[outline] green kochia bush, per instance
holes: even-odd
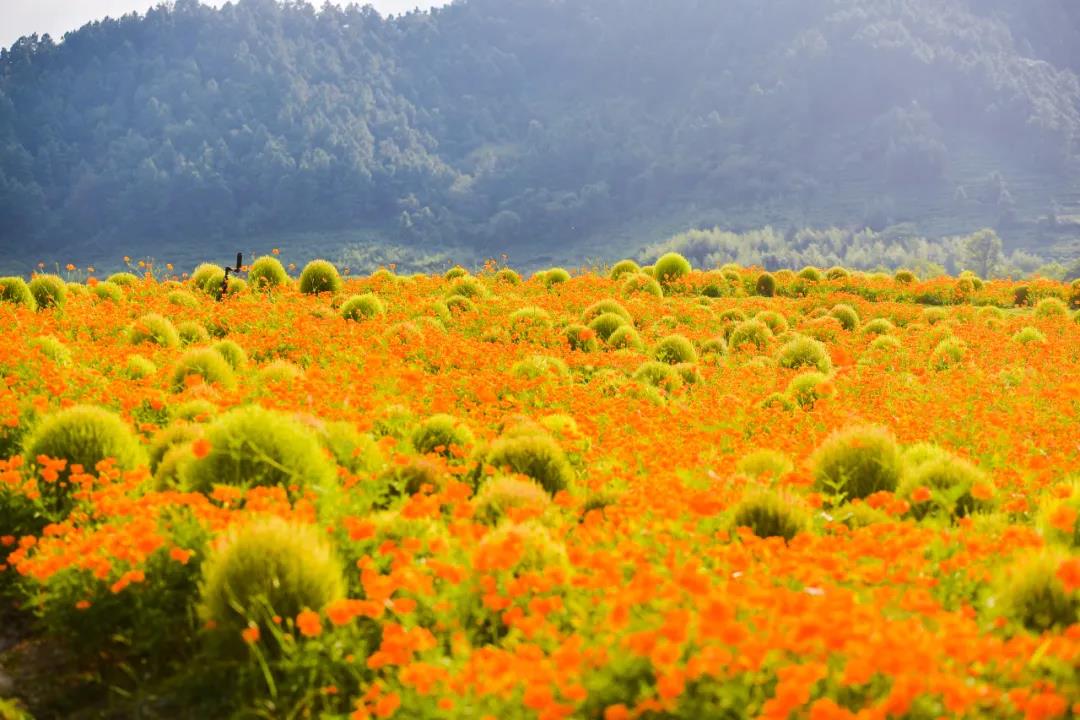
[[[214,349],[206,348],[200,348],[188,351],[180,359],[173,372],[172,385],[174,391],[182,391],[186,386],[188,376],[200,376],[207,383],[217,385],[225,389],[232,389],[237,384],[232,368],[223,356]]]
[[[598,350],[600,346],[598,341],[596,332],[584,325],[578,324],[574,324],[567,327],[565,331],[566,340],[570,349],[585,352],[594,352]]]
[[[677,281],[689,274],[692,269],[690,262],[683,256],[674,252],[670,252],[660,257],[656,262],[654,266],[654,278],[662,284],[667,285]]]
[[[606,314],[612,313],[621,317],[628,322],[632,322],[632,316],[621,303],[613,299],[607,298],[598,301],[589,306],[583,313],[583,322],[590,323],[596,318]]]
[[[497,475],[483,483],[472,502],[475,520],[493,526],[505,519],[510,511],[516,509],[530,509],[541,512],[551,504],[550,495],[536,481],[504,475]]]
[[[313,260],[305,266],[300,276],[299,285],[300,292],[306,294],[317,294],[325,292],[336,293],[341,289],[342,283],[340,276],[335,266],[326,260]]]
[[[618,280],[627,275],[632,275],[641,272],[641,267],[634,260],[625,259],[616,263],[611,269],[608,277],[612,280]]]
[[[1038,302],[1034,310],[1035,316],[1041,318],[1068,317],[1068,307],[1064,301],[1054,297],[1047,297]]]
[[[315,526],[290,523],[275,517],[267,517],[230,531],[204,561],[200,613],[203,619],[212,623],[216,631],[238,642],[242,630],[253,623],[264,631],[270,628],[275,616],[292,622],[303,609],[318,611],[331,602],[344,597],[346,590],[342,565],[324,533]]]
[[[755,285],[755,291],[757,295],[765,297],[771,297],[775,295],[777,283],[775,278],[771,273],[765,272],[758,276]]]
[[[228,363],[233,370],[241,370],[247,363],[247,355],[241,346],[234,341],[225,339],[213,344],[212,349],[219,353]]]
[[[149,342],[155,343],[164,347],[177,347],[180,343],[180,337],[176,328],[170,320],[161,315],[154,313],[149,313],[137,319],[128,329],[128,339],[131,344],[139,344]]]
[[[359,321],[373,318],[385,314],[385,307],[382,301],[375,295],[370,293],[350,297],[341,307],[341,316],[347,320]]]
[[[113,302],[118,302],[122,300],[124,296],[121,285],[111,281],[100,282],[93,286],[92,291],[95,296],[104,300],[109,300]]]
[[[759,351],[766,347],[773,336],[772,332],[765,323],[759,320],[748,320],[735,325],[728,340],[729,348],[736,349],[751,345]]]
[[[832,362],[823,343],[808,337],[797,337],[782,347],[777,358],[778,364],[782,367],[793,369],[804,367],[812,367],[823,373],[829,373],[832,368]]]
[[[199,290],[214,297],[219,297],[221,293],[221,288],[226,275],[222,267],[208,263],[203,263],[194,270],[191,276],[191,283]]]
[[[844,493],[848,500],[865,498],[878,491],[894,491],[897,487],[903,468],[900,449],[891,433],[881,427],[855,427],[835,432],[826,439],[815,452],[812,459],[814,480],[817,488],[832,493]]]
[[[23,279],[19,277],[4,277],[0,279],[0,302],[6,302],[24,306],[32,310],[36,310],[37,306],[37,302],[29,287]]]
[[[789,541],[808,527],[808,518],[805,511],[794,505],[782,496],[772,492],[758,492],[744,499],[736,506],[733,521],[735,527],[749,527],[758,538],[779,537]]]
[[[139,282],[139,278],[135,274],[128,272],[118,272],[109,276],[106,281],[107,282],[120,286],[133,286]]]
[[[475,437],[470,429],[459,419],[447,414],[439,414],[429,417],[417,426],[411,435],[412,446],[420,453],[425,454],[436,452],[449,457],[454,457],[453,452],[454,447],[460,451],[466,450],[474,444]]]
[[[35,467],[39,456],[60,460],[66,460],[68,464],[55,483],[42,483],[42,492],[56,512],[66,510],[70,505],[70,489],[67,484],[73,465],[81,465],[85,473],[95,474],[97,463],[112,458],[120,470],[132,470],[146,463],[147,456],[130,427],[118,416],[101,408],[90,406],[75,406],[45,417],[25,443],[27,463]]]
[[[231,411],[220,417],[206,428],[206,438],[211,445],[207,456],[190,464],[186,469],[183,481],[193,490],[207,492],[217,483],[244,487],[265,486],[295,487],[301,494],[305,489],[328,490],[337,474],[314,432],[289,416],[255,406],[245,406]]]
[[[963,517],[975,511],[989,510],[993,504],[988,500],[980,500],[971,495],[975,485],[988,484],[988,477],[974,465],[943,450],[926,448],[924,457],[920,458],[914,454],[904,453],[909,466],[897,491],[898,495],[910,501],[912,495],[918,488],[925,487],[932,491],[933,497],[931,501],[920,503],[911,502],[911,512],[916,518],[922,518],[940,508],[948,516]]]
[[[736,467],[739,472],[754,477],[768,476],[778,478],[794,470],[794,464],[788,456],[778,451],[766,449],[762,449],[750,453],[740,459]]]
[[[589,328],[603,341],[607,341],[614,332],[620,328],[629,324],[627,319],[620,315],[612,312],[605,312],[593,318],[589,324]]]
[[[630,297],[637,294],[645,294],[652,295],[656,297],[663,297],[663,291],[661,285],[653,278],[643,273],[626,276],[621,288],[621,292],[624,297]]]
[[[68,292],[66,283],[60,277],[53,275],[37,275],[31,281],[28,287],[36,302],[38,309],[44,309],[63,306],[66,301]]]
[[[563,450],[555,440],[548,435],[538,432],[526,434],[501,437],[493,443],[486,457],[487,464],[532,478],[551,495],[567,489],[573,484],[574,474]]]
[[[858,328],[860,321],[859,315],[855,309],[849,305],[845,304],[837,304],[829,313],[831,317],[836,318],[846,331],[854,331]]]
[[[264,290],[271,289],[288,284],[289,280],[288,274],[282,264],[274,256],[264,256],[255,260],[248,271],[248,284],[256,290]]]
[[[608,346],[614,349],[623,349],[644,350],[644,343],[635,329],[628,325],[624,325],[615,330],[608,338]]]
[[[209,333],[205,327],[198,322],[189,320],[180,323],[177,327],[178,335],[182,345],[186,346],[206,343],[210,341]]]
[[[682,376],[672,365],[657,361],[648,361],[639,366],[632,376],[634,380],[672,393],[682,387],[683,383]]]
[[[1016,561],[999,580],[994,598],[995,604],[1004,614],[1032,632],[1041,633],[1052,630],[1066,628],[1080,622],[1080,592],[1067,590],[1056,572],[1062,559],[1053,553],[1025,556]]]
[[[695,363],[698,358],[696,350],[690,340],[683,336],[678,334],[668,336],[659,341],[653,350],[653,357],[658,361],[673,365],[683,363]]]

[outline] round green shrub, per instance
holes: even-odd
[[[941,371],[954,367],[962,363],[966,356],[966,346],[958,339],[954,337],[946,337],[937,344],[930,357],[929,364],[931,369]]]
[[[1057,574],[1060,559],[1054,553],[1043,553],[1019,558],[997,582],[995,602],[1004,614],[1030,631],[1038,633],[1070,627],[1080,621],[1080,592],[1067,590]]]
[[[630,297],[640,294],[651,295],[659,298],[663,296],[663,291],[661,285],[654,279],[643,273],[628,275],[623,282],[621,289],[621,293],[623,297]]]
[[[776,493],[763,491],[752,494],[739,502],[735,509],[733,522],[736,527],[747,527],[757,536],[762,538],[777,537],[790,541],[799,533],[805,530],[809,525],[807,513],[782,496]]]
[[[384,315],[386,311],[383,302],[371,292],[351,297],[343,303],[340,310],[342,317],[347,320],[361,321]]]
[[[520,274],[509,268],[503,268],[494,273],[494,278],[495,282],[510,285],[519,285],[522,281]]]
[[[460,296],[473,300],[482,299],[488,297],[490,293],[486,286],[477,278],[472,276],[462,276],[452,282],[449,288],[445,294],[447,298],[454,296]]]
[[[455,457],[454,450],[465,451],[475,443],[475,437],[467,425],[456,417],[446,414],[437,414],[428,418],[415,428],[410,439],[415,450],[422,454],[437,453],[450,458]]]
[[[176,331],[180,338],[180,344],[184,346],[193,345],[199,345],[210,342],[210,334],[202,324],[192,320],[186,320],[175,327]]]
[[[571,487],[574,480],[574,474],[562,448],[553,438],[545,434],[533,433],[529,434],[501,437],[493,443],[486,456],[486,463],[496,468],[501,468],[533,479],[552,496]]]
[[[37,303],[32,292],[26,282],[20,277],[4,277],[0,279],[0,302],[5,302],[26,307],[32,310],[37,310]]]
[[[721,312],[718,318],[722,323],[733,323],[735,324],[746,321],[748,318],[746,314],[741,309],[735,308],[730,308]]]
[[[585,325],[577,324],[572,324],[566,328],[565,333],[568,345],[571,350],[583,352],[596,352],[599,348],[598,334],[593,330]]]
[[[1035,316],[1041,318],[1046,318],[1067,317],[1069,313],[1066,303],[1058,298],[1054,297],[1048,297],[1039,301],[1036,305],[1034,311]]]
[[[605,312],[591,319],[588,326],[601,340],[608,341],[612,334],[618,329],[629,325],[628,320],[621,315],[611,312]]]
[[[691,341],[682,335],[674,334],[666,337],[657,342],[653,349],[652,355],[655,360],[671,365],[683,363],[697,363],[698,355]]]
[[[203,423],[207,422],[217,415],[218,407],[208,400],[202,399],[195,399],[187,401],[175,406],[170,415],[174,421],[178,420],[199,423]]]
[[[249,269],[247,281],[255,290],[269,290],[289,284],[289,277],[283,265],[274,256],[262,256],[255,260]]]
[[[376,440],[369,433],[362,433],[351,423],[342,421],[322,424],[317,427],[319,441],[334,457],[338,465],[354,474],[365,472],[376,472],[384,466],[384,460]]]
[[[787,321],[780,313],[770,310],[766,310],[757,313],[754,317],[754,319],[764,323],[774,335],[782,334],[788,330],[788,325]]]
[[[1039,516],[1039,526],[1045,538],[1052,542],[1062,543],[1073,549],[1080,549],[1080,483],[1074,483],[1071,493],[1068,497],[1054,499],[1044,503]],[[1071,525],[1067,525],[1070,515],[1072,520]]]
[[[552,327],[552,322],[551,315],[545,310],[539,307],[533,306],[520,308],[511,313],[508,318],[511,328],[517,333],[527,332],[532,329],[548,329]]]
[[[797,278],[811,282],[820,282],[823,278],[821,271],[817,268],[812,266],[808,266],[801,269],[797,275]]]
[[[839,321],[845,330],[850,331],[854,331],[858,328],[860,321],[859,315],[855,309],[849,305],[845,304],[838,304],[832,308],[829,315]]]
[[[843,279],[850,277],[850,272],[846,269],[840,266],[833,266],[826,271],[825,274],[826,279],[833,281]]]
[[[226,361],[233,370],[239,370],[245,367],[247,363],[247,354],[239,344],[232,340],[224,339],[212,345],[212,349],[219,353]]]
[[[179,290],[168,293],[167,298],[170,304],[186,308],[193,309],[199,307],[199,301],[190,292]]]
[[[54,363],[59,366],[70,366],[72,361],[72,355],[70,349],[56,337],[50,335],[48,336],[39,336],[34,338],[29,341],[29,346],[36,349],[45,357]]]
[[[174,422],[157,432],[151,440],[148,452],[150,469],[155,472],[168,452],[176,447],[188,444],[203,436],[204,429],[201,425],[181,420]]]
[[[510,546],[518,550],[514,564],[509,570],[515,574],[527,572],[541,572],[549,568],[565,566],[567,562],[567,554],[564,544],[554,538],[549,530],[535,520],[523,523],[506,522],[501,524],[482,538],[478,547],[478,556],[483,557],[490,551],[503,558],[504,554],[499,548]]]
[[[108,300],[114,302],[120,302],[124,296],[121,286],[111,281],[100,282],[93,286],[92,293],[97,297],[104,300]]]
[[[218,417],[205,430],[210,446],[209,454],[188,465],[184,477],[185,484],[194,491],[208,492],[216,483],[243,487],[274,486],[289,488],[327,490],[337,475],[314,431],[287,415],[255,406],[243,406]]]
[[[973,290],[982,290],[984,286],[983,280],[976,275],[973,271],[966,270],[960,273],[959,278],[961,280],[965,280],[970,282]]]
[[[612,280],[619,280],[627,275],[637,274],[641,272],[641,268],[635,261],[628,259],[624,259],[612,266],[608,277]]]
[[[736,471],[757,478],[765,476],[773,478],[779,478],[793,471],[795,465],[788,456],[776,450],[763,449],[752,452],[742,457],[736,465]]]
[[[461,295],[452,295],[446,298],[444,302],[450,317],[459,314],[475,312],[477,308],[476,304],[469,298]]]
[[[208,263],[202,263],[193,272],[191,276],[191,282],[194,287],[203,292],[216,298],[220,296],[222,284],[225,279],[225,273],[223,267]]]
[[[570,370],[564,361],[559,358],[542,355],[533,355],[514,364],[511,369],[511,375],[521,379],[534,380],[546,376],[554,376],[560,378],[569,378]]]
[[[543,282],[546,287],[551,287],[557,284],[563,283],[569,280],[571,276],[569,272],[563,268],[557,267],[545,271],[543,275]]]
[[[59,277],[55,275],[36,275],[32,279],[28,287],[39,309],[62,307],[66,302],[68,291],[66,283]]]
[[[933,502],[912,503],[911,511],[914,516],[920,519],[940,507],[948,516],[964,517],[975,511],[985,511],[994,507],[990,500],[980,500],[972,496],[971,491],[975,485],[988,483],[987,476],[974,465],[943,450],[922,449],[910,451],[912,455],[905,454],[905,460],[920,451],[926,454],[920,461],[911,464],[897,490],[897,495],[909,500],[916,489],[924,487],[930,489],[934,495]]]
[[[494,526],[505,520],[512,510],[531,510],[539,514],[550,506],[551,498],[547,491],[535,481],[507,475],[497,474],[483,483],[472,501],[474,512],[473,518],[478,522]]]
[[[136,354],[129,357],[125,369],[125,373],[127,377],[133,380],[139,380],[154,375],[157,371],[157,367],[153,362],[141,355]]]
[[[657,361],[647,361],[639,366],[632,376],[634,380],[668,392],[675,392],[683,386],[683,379],[679,372],[669,364]]]
[[[628,325],[623,325],[610,334],[607,340],[608,346],[614,349],[628,349],[642,351],[645,349],[644,343],[635,329]]]
[[[1029,304],[1031,299],[1030,294],[1030,286],[1026,285],[1020,285],[1015,288],[1013,292],[1013,305],[1019,307],[1025,306]]]
[[[703,382],[704,378],[696,362],[686,362],[673,365],[673,366],[680,376],[684,385],[690,386],[699,384]]]
[[[315,526],[288,522],[276,517],[265,517],[231,530],[209,554],[202,566],[200,616],[214,627],[215,631],[228,635],[238,642],[240,632],[252,623],[266,632],[272,628],[275,616],[291,622],[304,610],[319,611],[328,604],[345,596],[346,588],[342,565],[332,548],[324,531]],[[274,632],[267,632],[268,639],[274,637]]]
[[[138,284],[139,279],[135,274],[128,272],[118,272],[109,276],[105,282],[111,283],[118,286],[132,286]]]
[[[911,270],[901,269],[896,272],[893,279],[899,284],[911,284],[917,282],[918,280],[917,276]]]
[[[455,266],[447,271],[443,276],[445,280],[449,281],[469,276],[469,274],[467,270],[460,266]]]
[[[333,264],[325,260],[313,260],[307,264],[301,273],[299,281],[299,288],[301,293],[315,295],[325,292],[332,293],[338,292],[342,286],[342,281],[337,269]]]
[[[948,319],[949,316],[947,311],[941,308],[933,307],[924,309],[923,314],[923,318],[926,323],[930,325],[935,325]]]
[[[823,373],[829,373],[832,369],[832,363],[826,348],[823,343],[808,337],[796,337],[781,348],[777,357],[778,364],[783,368],[796,369],[803,367],[812,367]]]
[[[795,408],[795,404],[786,393],[774,392],[768,396],[760,403],[760,407],[764,409],[770,409],[777,408],[784,411],[791,411]]]
[[[303,370],[293,363],[280,359],[271,362],[261,368],[256,377],[256,383],[261,387],[291,384],[303,376]]]
[[[126,471],[133,470],[146,463],[146,454],[132,430],[119,416],[99,407],[87,406],[75,406],[50,415],[43,419],[26,441],[25,450],[27,465],[37,468],[37,458],[43,456],[51,459],[68,461],[55,483],[42,483],[41,493],[57,512],[68,509],[71,503],[69,481],[73,466],[81,466],[84,472],[94,474],[99,463],[108,459],[114,460],[116,468]]]
[[[389,466],[379,475],[373,488],[375,492],[374,508],[387,509],[399,498],[410,497],[428,488],[433,492],[441,492],[447,485],[448,475],[444,467],[427,458],[419,457],[410,459],[403,464],[394,464]]]
[[[903,469],[901,452],[892,434],[884,428],[869,426],[865,427],[854,427],[834,432],[818,447],[812,458],[813,474],[815,485],[819,490],[836,494],[843,493],[847,500],[862,499],[880,491],[893,491],[897,488]]]
[[[690,274],[692,268],[690,262],[683,256],[675,252],[669,252],[659,258],[654,265],[654,276],[657,281],[664,285],[674,283]]]
[[[1045,335],[1041,331],[1036,328],[1028,326],[1023,328],[1012,336],[1013,341],[1024,345],[1035,344],[1045,345],[1048,341]]]
[[[900,340],[892,336],[882,335],[873,340],[868,347],[871,351],[886,352],[890,352],[898,350],[902,347]]]
[[[755,291],[758,296],[768,297],[772,297],[776,294],[777,282],[775,276],[768,272],[763,272],[758,277],[755,284]]]
[[[786,389],[787,396],[804,409],[811,409],[816,405],[817,401],[825,397],[825,391],[823,387],[828,383],[829,377],[821,372],[811,371],[799,375],[791,379]]]
[[[131,344],[136,345],[144,343],[153,343],[166,347],[176,347],[180,345],[180,337],[176,328],[170,320],[156,313],[149,313],[138,318],[128,329],[128,339]]]
[[[633,318],[627,309],[620,303],[614,299],[606,298],[593,303],[583,313],[583,322],[590,323],[595,319],[605,314],[614,314],[619,316],[628,322],[632,322]]]
[[[766,324],[758,319],[742,321],[733,327],[728,341],[729,349],[739,349],[751,345],[758,351],[765,350],[773,336],[772,332]]]
[[[723,337],[715,337],[704,341],[701,345],[700,354],[703,359],[717,359],[726,355],[728,351],[728,347],[727,343]]]
[[[869,335],[885,335],[891,332],[895,329],[895,325],[889,320],[885,318],[876,318],[867,322],[862,328],[863,333]]]
[[[211,348],[201,348],[188,351],[179,360],[172,374],[172,388],[179,393],[187,387],[189,376],[199,376],[208,384],[217,385],[226,390],[233,389],[236,384],[235,376],[231,367],[221,354]]]

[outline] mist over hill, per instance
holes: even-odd
[[[393,261],[420,267],[448,256],[507,256],[518,265],[576,258],[617,258],[690,228],[906,228],[910,234],[936,238],[993,226],[1009,246],[1069,260],[1080,237],[1080,4],[1065,0],[459,0],[446,8],[387,19],[370,8],[245,0],[216,9],[183,0],[142,14],[89,25],[63,39],[27,37],[0,53],[0,268],[23,271],[37,261],[106,261],[126,254],[184,261],[283,244],[299,259],[319,253],[360,266]]]

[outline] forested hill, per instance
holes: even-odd
[[[992,225],[1013,246],[1049,248],[1080,227],[1080,3],[1068,0],[460,0],[445,9],[385,19],[370,8],[244,0],[216,9],[181,0],[176,5],[87,26],[59,41],[29,36],[0,54],[0,263],[67,259],[64,253],[169,255],[168,245],[226,255],[251,238],[328,237],[384,244],[416,257],[464,247],[479,255],[506,252],[519,264],[544,256],[619,254],[691,226],[874,227],[907,223],[917,232],[936,237]]]

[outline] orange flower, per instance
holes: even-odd
[[[921,486],[912,493],[911,499],[914,503],[923,503],[932,499],[932,492],[929,487]]]
[[[1080,558],[1071,558],[1063,561],[1059,567],[1056,576],[1063,584],[1066,592],[1072,592],[1076,590],[1080,590]]]
[[[179,547],[175,547],[170,550],[170,558],[177,562],[186,565],[193,554],[192,552]]]
[[[322,632],[321,618],[318,613],[310,610],[304,610],[296,617],[296,625],[302,635],[311,638],[319,636]]]
[[[253,624],[241,631],[241,636],[244,642],[249,645],[253,645],[259,641],[261,634],[258,626]]]
[[[212,446],[208,439],[200,437],[193,442],[192,447],[192,454],[198,459],[203,459],[210,453]]]

